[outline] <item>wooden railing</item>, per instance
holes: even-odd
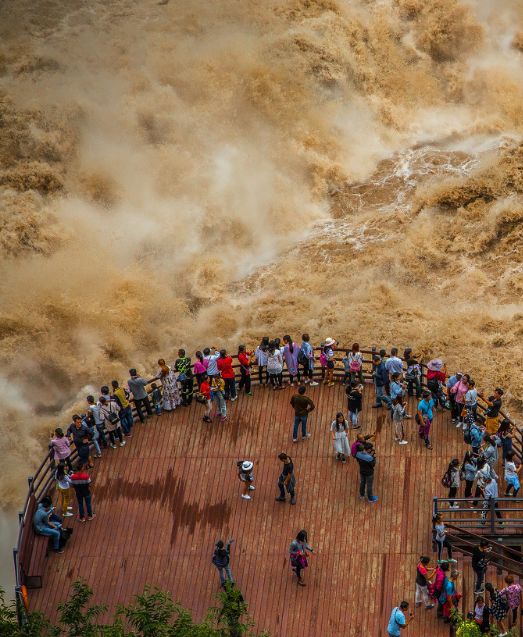
[[[54,481],[53,477],[55,466],[52,451],[48,452],[33,475],[28,478],[28,491],[23,508],[19,515],[19,530],[16,548],[13,551],[15,574],[15,593],[21,624],[24,619],[24,608],[21,591],[22,582],[19,558],[20,552],[28,533],[32,532],[32,520],[27,519],[28,504],[32,496],[38,501],[50,492]],[[362,374],[365,381],[373,381],[373,356],[380,352],[378,347],[359,349],[363,357]],[[340,365],[346,351],[350,351],[350,347],[338,347],[334,348],[336,366],[334,370],[334,377],[338,379],[344,376],[344,370]],[[523,432],[511,421],[515,434],[513,442],[516,453],[523,459]],[[318,353],[315,357],[315,365],[313,373],[313,377],[317,380],[321,377],[322,371],[319,361],[319,355],[322,349],[318,347],[313,350]],[[258,376],[256,364],[251,371],[251,384],[258,385]],[[426,365],[420,362],[422,372],[421,385],[426,388]],[[478,409],[484,413],[486,409],[485,404],[478,404]],[[137,411],[133,405],[133,420],[137,419]],[[287,369],[283,373],[283,378],[287,379],[289,375]],[[235,363],[232,368],[239,370],[241,364]],[[70,457],[74,460],[77,455],[75,450]],[[503,418],[508,418],[504,413],[500,412]],[[237,360],[237,355],[232,357]],[[151,395],[151,389],[147,394]]]

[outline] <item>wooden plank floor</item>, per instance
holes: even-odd
[[[124,449],[106,450],[93,475],[93,500],[97,518],[87,524],[71,523],[75,531],[64,554],[47,558],[43,589],[30,591],[30,605],[53,616],[57,603],[67,597],[72,582],[81,575],[95,590],[95,601],[115,606],[142,591],[145,584],[162,586],[200,619],[215,601],[219,581],[211,560],[215,540],[234,536],[231,565],[258,628],[269,630],[272,636],[294,637],[328,635],[384,637],[390,609],[405,597],[413,603],[415,567],[420,554],[431,554],[431,500],[434,494],[444,495],[440,478],[451,457],[462,457],[465,446],[446,412],[437,414],[433,427],[433,450],[428,452],[418,440],[414,420],[408,422],[408,446],[394,445],[391,423],[386,418],[376,444],[378,460],[374,487],[380,501],[374,505],[358,500],[358,467],[353,458],[345,465],[335,462],[329,428],[336,412],[347,409],[342,385],[324,389],[321,385],[307,390],[317,407],[310,418],[311,439],[293,445],[291,433],[293,414],[289,401],[294,389],[279,391],[255,387],[253,398],[242,396],[234,403],[228,403],[230,420],[225,424],[205,425],[201,419],[203,408],[199,403],[135,426],[135,434]],[[288,544],[301,528],[306,528],[315,553],[305,574],[307,587],[297,587],[288,562]],[[293,456],[297,478],[297,506],[275,502],[280,464],[276,456],[283,450]],[[256,489],[252,502],[241,500],[235,460],[245,458],[255,460]],[[448,635],[448,629],[437,622],[433,613],[420,610],[408,631],[410,637]],[[364,433],[375,431],[377,415],[386,411],[372,409],[374,389],[365,387],[364,410],[360,417]],[[415,401],[411,398],[410,413],[415,413]]]

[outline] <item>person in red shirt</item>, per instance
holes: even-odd
[[[206,412],[203,417],[203,421],[209,423],[211,422],[212,398],[211,400],[211,390],[208,377],[205,373],[202,377],[200,388],[200,392],[205,396],[206,402]]]
[[[251,391],[251,378],[250,374],[251,360],[251,353],[246,351],[245,345],[239,345],[238,352],[238,358],[240,365],[241,378],[238,386],[239,390],[245,387],[245,394],[249,396],[253,395]]]
[[[235,379],[235,373],[232,364],[232,360],[231,356],[228,356],[225,349],[221,349],[220,352],[220,356],[217,360],[217,365],[221,376],[225,384],[225,399],[233,401],[237,399]]]

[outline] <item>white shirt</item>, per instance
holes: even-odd
[[[496,481],[492,479],[492,481],[484,486],[484,493],[486,498],[498,498],[499,493],[498,492],[498,486]]]
[[[517,477],[516,466],[514,462],[510,461],[506,461],[505,466],[505,479]]]

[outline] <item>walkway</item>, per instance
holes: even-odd
[[[437,414],[433,428],[433,451],[426,451],[416,438],[414,420],[409,421],[409,446],[393,445],[390,421],[385,418],[376,443],[378,461],[375,482],[379,502],[373,506],[357,498],[358,467],[354,459],[343,465],[334,461],[329,426],[336,412],[345,406],[344,388],[338,385],[332,388],[314,387],[307,391],[318,406],[310,419],[312,439],[293,445],[291,441],[291,388],[278,392],[256,387],[254,398],[242,397],[230,406],[230,420],[226,425],[201,423],[202,407],[199,403],[134,427],[135,434],[126,447],[106,451],[95,472],[92,485],[97,519],[83,525],[73,521],[75,531],[64,555],[48,557],[43,589],[30,591],[31,606],[53,616],[57,603],[67,597],[72,582],[81,575],[95,590],[95,601],[113,605],[127,601],[147,583],[163,587],[201,619],[218,590],[218,576],[210,561],[215,540],[233,536],[232,569],[259,629],[268,629],[273,637],[362,636],[383,637],[390,609],[403,597],[413,602],[415,565],[420,554],[431,554],[430,515],[434,489],[444,495],[439,479],[451,456],[461,457],[465,448],[446,412]],[[290,541],[299,529],[306,528],[315,551],[306,574],[307,588],[298,588],[289,568],[287,549]],[[274,501],[280,464],[276,455],[283,450],[293,455],[298,482],[298,504],[294,507]],[[234,463],[241,458],[255,459],[256,490],[252,502],[242,501]],[[408,631],[410,637],[449,635],[447,628],[436,622],[434,612],[420,610]],[[381,410],[371,409],[373,388],[366,386],[362,419],[364,433],[376,430]]]

